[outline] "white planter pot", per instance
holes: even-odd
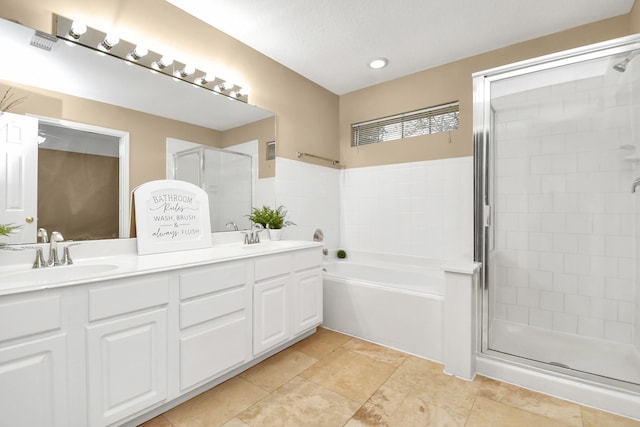
[[[281,240],[282,230],[283,229],[269,229],[269,232],[270,240],[274,241],[278,241]]]

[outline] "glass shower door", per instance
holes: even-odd
[[[640,46],[636,44],[551,62],[531,63],[483,77],[483,103],[475,106],[483,110],[483,129],[476,134],[483,138],[482,168],[485,172],[481,208],[485,216],[481,241],[485,274],[483,318],[483,350],[562,368],[569,372],[599,376],[640,385],[640,342],[639,287],[637,281],[634,224],[638,220],[630,185],[640,174],[640,59],[632,60]]]

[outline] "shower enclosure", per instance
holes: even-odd
[[[253,177],[251,156],[226,150],[209,147],[200,147],[174,153],[174,178],[192,183],[200,187],[208,194],[210,209],[211,231],[216,232],[233,230],[236,226],[239,229],[248,229],[250,226],[248,217],[251,212],[252,202],[252,187]]]
[[[638,280],[640,220],[640,189],[634,194],[632,186],[640,174],[640,55],[640,36],[624,38],[527,61],[474,74],[474,129],[476,186],[475,207],[475,257],[483,266],[480,306],[480,349],[486,356],[636,393],[640,391],[640,286]]]

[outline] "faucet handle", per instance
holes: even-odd
[[[65,265],[72,265],[73,263],[73,261],[70,255],[70,252],[69,245],[64,247],[63,252],[62,264]]]
[[[37,247],[39,248],[35,248],[36,250],[36,257],[33,264],[32,268],[41,268],[46,267],[48,266],[46,262],[45,261],[42,248]]]

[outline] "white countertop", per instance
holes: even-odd
[[[0,257],[4,255],[3,262],[0,266],[0,295],[5,295],[129,277],[144,274],[163,272],[184,268],[237,260],[307,248],[322,247],[322,243],[310,241],[272,241],[266,240],[259,244],[247,245],[240,243],[215,243],[211,248],[146,255],[137,255],[135,248],[135,239],[84,242],[70,248],[74,264],[69,266],[60,266],[35,269],[31,268],[35,254],[34,246],[42,247],[47,258],[46,245],[24,245],[25,249],[20,251],[1,251]],[[59,247],[66,246],[64,242]]]

